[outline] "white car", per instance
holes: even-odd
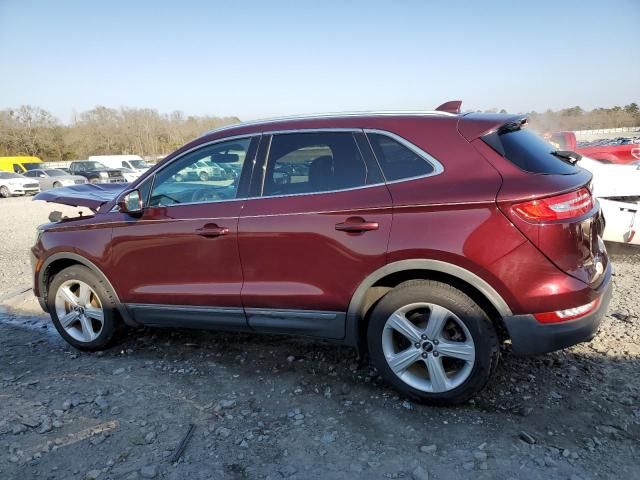
[[[27,178],[21,175],[15,173],[0,171],[0,197],[5,198],[16,195],[24,195],[28,194],[33,195],[39,192],[40,190],[39,184],[37,180]]]
[[[579,162],[580,166],[590,171],[593,175],[593,194],[599,201],[606,223],[604,234],[604,240],[629,244],[640,245],[640,166],[634,165],[606,164],[583,156]]]
[[[99,155],[95,156],[90,156],[88,160],[93,161],[97,161],[110,168],[120,169],[124,171],[127,170],[131,174],[137,174],[137,178],[149,169],[152,166],[146,162],[138,155]]]
[[[200,180],[204,182],[211,180],[225,180],[229,178],[225,171],[218,165],[208,160],[199,160],[199,161],[179,171],[173,178],[177,181]]]
[[[43,191],[53,188],[65,187],[78,184],[83,184],[87,183],[87,179],[85,177],[77,175],[71,175],[62,170],[50,168],[45,169],[38,169],[30,170],[24,173],[25,177],[36,179],[39,182],[40,190]]]
[[[126,181],[126,182],[130,183],[135,181],[136,180],[141,176],[143,172],[139,172],[132,170],[128,168],[118,168],[122,173]]]

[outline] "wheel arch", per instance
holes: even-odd
[[[133,326],[137,325],[132,319],[127,309],[120,301],[117,291],[103,272],[95,264],[85,257],[75,253],[67,252],[62,252],[51,255],[44,261],[38,275],[38,284],[40,296],[44,300],[44,305],[46,305],[46,299],[48,295],[48,288],[52,278],[58,273],[64,269],[74,265],[80,265],[87,268],[100,278],[100,280],[106,284],[113,293],[116,299],[118,312],[124,322],[128,325]]]
[[[356,347],[360,353],[366,351],[366,328],[369,316],[375,305],[386,293],[399,284],[411,280],[439,280],[453,285],[468,295],[482,307],[490,316],[501,338],[506,338],[506,330],[502,318],[513,315],[511,310],[500,294],[489,284],[473,272],[453,264],[444,261],[424,259],[407,259],[387,264],[366,277],[356,290],[351,299],[347,313],[346,322],[345,343]]]

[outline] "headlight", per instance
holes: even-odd
[[[109,176],[107,172],[99,172],[99,177],[102,178],[108,178]]]

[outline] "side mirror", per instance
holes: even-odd
[[[134,215],[142,213],[144,208],[141,195],[139,190],[133,190],[124,195],[118,202],[118,206],[121,212],[130,214]]]

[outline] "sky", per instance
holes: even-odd
[[[27,104],[47,109],[65,123],[76,113],[101,105],[111,107],[150,107],[165,113],[179,110],[188,115],[239,116],[242,120],[303,113],[372,110],[432,109],[446,100],[461,99],[465,110],[504,108],[510,112],[541,111],[578,105],[586,109],[640,102],[640,0],[568,1],[405,1],[351,0],[245,1],[145,0],[74,1],[0,0],[0,110]]]

